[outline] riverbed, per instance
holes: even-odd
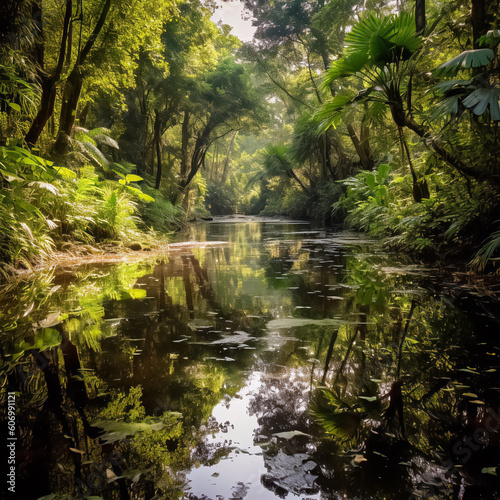
[[[15,498],[123,498],[213,500],[270,499],[500,498],[498,475],[500,460],[499,302],[493,289],[480,289],[455,271],[437,270],[405,262],[385,252],[381,244],[354,233],[313,228],[308,222],[281,219],[232,217],[192,224],[189,235],[167,253],[121,262],[88,263],[40,270],[10,286],[1,296],[2,409],[15,407],[14,439]],[[10,494],[5,480],[0,491]],[[12,429],[12,418],[3,427]]]

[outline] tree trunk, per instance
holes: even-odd
[[[39,76],[41,81],[42,91],[42,95],[39,110],[28,131],[25,137],[26,143],[30,146],[34,146],[38,140],[48,121],[53,114],[57,89],[57,85],[62,71],[67,45],[68,32],[72,14],[72,0],[66,0],[66,6],[63,24],[63,30],[60,44],[57,65],[52,75],[48,75],[44,70],[44,43],[35,43],[35,54],[39,67]],[[40,36],[43,40],[43,26],[41,20],[41,10],[37,9],[35,15],[40,17]]]
[[[29,129],[25,137],[26,143],[31,147],[35,145],[39,138],[48,121],[53,114],[55,101],[57,90],[56,82],[54,77],[44,76],[41,83],[42,89],[42,93],[40,105],[38,112]]]
[[[408,118],[403,121],[403,125],[413,131],[423,140],[424,144],[429,145],[438,155],[443,161],[463,174],[470,176],[477,179],[482,177],[476,171],[466,165],[455,155],[446,151],[440,141],[430,136],[430,133],[421,125]]]
[[[290,175],[289,176],[297,182],[305,193],[309,195],[310,194],[308,189],[305,186],[300,180],[292,169],[291,169],[286,172]]]
[[[182,126],[181,157],[180,173],[181,183],[187,175],[188,152],[189,140],[189,125],[190,113],[187,111],[185,111]]]
[[[83,81],[79,67],[75,66],[71,72],[65,84],[61,109],[58,136],[54,148],[55,152],[60,154],[64,152],[67,146],[67,139],[71,134],[74,124],[78,102],[80,97]]]
[[[103,27],[109,12],[111,4],[111,0],[106,0],[98,20],[93,31],[82,50],[78,56],[74,66],[65,84],[61,110],[58,136],[53,149],[58,153],[62,153],[65,149],[67,137],[70,135],[74,122],[83,83],[81,68],[94,45]]]
[[[472,0],[471,19],[473,34],[473,49],[481,48],[479,46],[478,40],[482,35],[486,34],[490,26],[490,22],[488,12],[490,5],[490,0]]]
[[[416,31],[418,35],[422,34],[425,30],[426,26],[426,11],[425,0],[416,0],[415,5],[415,13]]]
[[[374,160],[372,154],[370,146],[370,128],[367,124],[362,122],[360,132],[360,145],[363,149],[366,157],[369,168],[373,168],[374,164]]]
[[[197,173],[204,161],[209,145],[209,138],[212,128],[209,124],[203,130],[201,134],[198,135],[195,145],[194,151],[191,160],[191,164],[189,173],[184,181],[182,181],[181,186],[184,190],[187,187]]]
[[[373,165],[366,153],[366,150],[357,135],[356,132],[351,124],[348,124],[347,127],[348,133],[360,159],[362,167],[365,169],[371,169]]]
[[[227,151],[226,156],[224,163],[223,170],[221,178],[221,184],[225,184],[228,175],[229,169],[230,154],[236,137],[238,132],[239,131],[235,131],[231,139],[230,144]]]
[[[328,136],[328,132],[325,132],[321,138],[322,147],[321,156],[322,167],[323,173],[325,180],[327,179],[329,174],[332,180],[335,180],[335,175],[333,167],[330,160],[330,154],[331,144],[330,139]]]
[[[162,147],[161,143],[162,131],[162,121],[159,112],[155,108],[154,136],[153,142],[156,151],[157,163],[157,171],[155,185],[155,189],[159,191],[161,181],[162,173]]]

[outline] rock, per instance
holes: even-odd
[[[134,251],[140,251],[142,250],[142,246],[141,243],[137,242],[134,242],[130,244],[129,243],[128,248]]]

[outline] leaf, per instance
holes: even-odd
[[[22,179],[13,173],[12,173],[0,168],[0,173],[4,178],[8,182],[17,181],[21,181]]]
[[[372,59],[376,64],[380,64],[384,65],[391,61],[388,59],[390,58],[391,50],[394,46],[390,41],[376,33],[374,33],[370,39],[370,55]]]
[[[489,474],[497,476],[497,467],[484,467],[483,469],[482,467],[481,473],[485,474]]]
[[[481,36],[478,40],[480,45],[486,44],[492,48],[494,48],[500,41],[500,29],[492,29],[494,30],[489,30],[485,35]]]
[[[365,176],[365,180],[367,185],[372,189],[373,189],[376,187],[375,176],[373,173],[367,173]]]
[[[335,128],[340,121],[340,115],[343,109],[354,102],[356,96],[350,95],[337,95],[332,99],[325,103],[315,117],[320,121],[319,132],[323,132],[332,126]]]
[[[474,369],[466,368],[461,368],[463,369],[458,369],[458,371],[469,373],[477,375],[478,373],[479,372],[472,370]]]
[[[120,149],[118,143],[113,139],[107,135],[103,134],[98,134],[93,136],[93,139],[97,142],[101,144],[104,144],[115,149]]]
[[[310,435],[297,430],[292,431],[275,433],[272,435],[280,438],[289,440],[296,436],[310,436]]]
[[[361,70],[368,61],[368,52],[358,51],[345,56],[332,63],[326,73],[322,88],[326,88],[337,79],[343,77],[351,76]]]
[[[49,348],[55,347],[61,344],[62,339],[60,332],[53,328],[45,328],[35,333],[34,343],[31,345],[24,341],[21,342],[17,348],[14,356],[16,359],[25,351],[36,349],[41,352]]]
[[[468,50],[463,52],[457,56],[435,68],[432,72],[436,77],[440,77],[453,76],[457,74],[459,70],[466,69],[483,67],[489,64],[494,59],[494,54],[492,50],[488,48],[482,49]]]
[[[147,291],[143,289],[131,289],[128,291],[132,299],[145,298],[147,295]]]
[[[377,180],[379,184],[382,184],[383,182],[386,178],[391,169],[391,165],[387,164],[380,164],[378,168]]]
[[[438,95],[445,94],[449,91],[455,88],[465,91],[464,87],[471,85],[474,79],[465,80],[461,79],[457,80],[450,80],[442,82],[434,86],[432,90]]]
[[[69,169],[65,167],[56,167],[55,169],[58,175],[59,175],[64,179],[69,180],[73,180],[77,178],[76,173]]]
[[[476,394],[472,393],[463,393],[462,396],[473,398],[478,398],[478,396]]]
[[[149,417],[140,422],[108,421],[96,421],[93,425],[104,430],[106,432],[99,438],[106,443],[111,443],[142,432],[158,431],[167,427],[165,423],[158,419],[154,419]],[[177,416],[181,414],[176,413],[171,414]]]
[[[133,174],[130,174],[126,175],[125,179],[127,183],[134,182],[142,181],[143,179],[143,178],[137,175]]]
[[[468,108],[472,108],[473,113],[478,116],[483,114],[489,106],[491,120],[496,121],[500,121],[500,108],[499,104],[500,94],[500,89],[492,88],[493,89],[484,88],[480,88],[475,90],[463,100],[463,105]]]
[[[143,201],[148,202],[154,202],[155,200],[154,198],[141,191],[140,189],[133,186],[128,186],[127,184],[126,188],[134,194],[140,199]]]
[[[276,329],[300,327],[308,325],[321,326],[338,326],[342,324],[342,322],[338,320],[334,319],[321,319],[321,320],[302,318],[283,318],[269,321],[266,326],[270,330]]]
[[[14,110],[18,112],[22,111],[21,110],[21,108],[19,104],[11,102],[8,102],[8,105]]]
[[[362,399],[371,402],[375,402],[377,400],[377,396],[358,396],[359,399]]]

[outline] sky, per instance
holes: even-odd
[[[245,42],[251,40],[255,29],[252,25],[250,20],[246,21],[242,19],[243,5],[239,0],[233,0],[228,2],[224,2],[221,0],[216,0],[216,3],[219,7],[212,16],[212,21],[217,23],[220,19],[223,24],[227,24],[233,27],[231,34],[237,36],[240,40]]]

